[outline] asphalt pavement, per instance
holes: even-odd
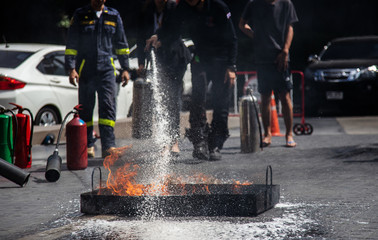
[[[313,126],[314,132],[310,135],[294,136],[298,147],[286,148],[284,137],[274,137],[270,146],[261,151],[246,154],[240,152],[240,130],[236,124],[231,126],[231,136],[227,141],[222,152],[222,160],[214,162],[194,160],[191,156],[192,147],[188,139],[181,139],[181,156],[169,163],[169,172],[181,176],[188,176],[201,173],[223,182],[246,181],[256,183],[265,183],[266,168],[270,165],[273,170],[273,183],[280,186],[280,203],[273,208],[255,217],[247,218],[233,218],[227,217],[148,219],[131,218],[107,215],[93,216],[80,213],[80,194],[92,190],[92,174],[94,169],[100,166],[103,170],[103,160],[100,156],[99,140],[96,144],[96,158],[89,160],[87,170],[69,171],[66,166],[66,147],[63,143],[59,148],[63,163],[60,179],[53,183],[47,182],[44,177],[47,157],[53,153],[54,146],[33,145],[33,168],[24,170],[32,174],[26,186],[22,188],[5,178],[0,176],[0,239],[236,239],[378,239],[378,117],[371,117],[321,118],[306,118],[306,122]],[[144,140],[138,140],[128,137],[117,139],[117,146],[132,145],[133,152],[142,152],[147,153],[156,150]],[[155,166],[148,154],[139,154],[137,161],[142,172],[147,171]],[[284,130],[282,119],[279,119],[281,133]],[[99,174],[94,172],[96,182]],[[302,119],[296,118],[295,123]]]

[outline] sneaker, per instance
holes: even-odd
[[[94,146],[87,148],[87,152],[88,158],[94,158],[95,157],[95,153]]]
[[[115,147],[111,147],[106,150],[102,152],[102,158],[104,158],[112,154],[112,153],[116,148]]]
[[[208,148],[206,142],[203,141],[196,144],[194,144],[194,149],[192,155],[195,159],[196,158],[203,160],[207,160],[209,159]]]
[[[215,161],[221,160],[222,156],[221,157],[220,149],[217,147],[212,150],[210,150],[210,160]]]

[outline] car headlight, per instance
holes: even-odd
[[[323,82],[325,81],[323,75],[323,71],[319,70],[315,70],[317,71],[313,71],[311,75],[311,79],[312,79],[317,82]]]
[[[315,71],[313,75],[314,79],[314,81],[324,81],[324,79],[321,71]]]
[[[348,80],[352,81],[356,80],[360,80],[371,79],[376,77],[378,72],[378,69],[376,65],[373,65],[363,69],[358,68],[354,71],[351,72],[349,77]]]
[[[312,81],[322,81],[323,79],[320,71],[316,70],[315,71],[310,69],[305,69],[305,73],[304,71],[305,77],[306,79]]]

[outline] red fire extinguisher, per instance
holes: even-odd
[[[67,141],[66,150],[66,157],[67,165],[68,169],[73,170],[79,170],[87,168],[88,164],[87,147],[87,127],[85,123],[79,116],[78,112],[80,109],[80,105],[78,105],[73,108],[76,110],[74,114],[74,118],[66,125],[66,143]]]
[[[14,103],[9,103],[15,106],[14,110],[18,110],[17,114],[13,118],[14,126],[17,126],[17,131],[14,131],[14,138],[16,139],[15,146],[15,160],[14,164],[21,168],[30,168],[32,163],[32,153],[31,151],[32,147],[33,125],[33,116],[30,110]],[[29,115],[22,113],[25,111],[27,111]]]

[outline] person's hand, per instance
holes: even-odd
[[[227,83],[228,81],[229,88],[231,88],[235,85],[236,75],[235,71],[230,69],[227,69],[226,71],[224,83]]]
[[[140,64],[137,70],[137,73],[138,77],[144,76],[145,70],[145,68],[143,64]]]
[[[161,42],[158,40],[158,36],[155,34],[156,35],[152,35],[150,39],[146,40],[146,45],[144,50],[147,52],[150,51],[151,46],[157,49],[158,48],[161,46]]]
[[[127,85],[130,78],[130,76],[128,72],[128,71],[125,70],[123,71],[122,72],[121,78],[122,82],[122,87],[125,87]]]
[[[278,56],[277,55],[276,61],[277,67],[279,71],[283,71],[287,70],[288,66],[288,51],[284,50],[283,51],[282,50]]]
[[[75,85],[73,86],[78,86],[75,84],[79,83],[79,75],[75,69],[71,69],[69,72],[69,80],[70,84]]]

